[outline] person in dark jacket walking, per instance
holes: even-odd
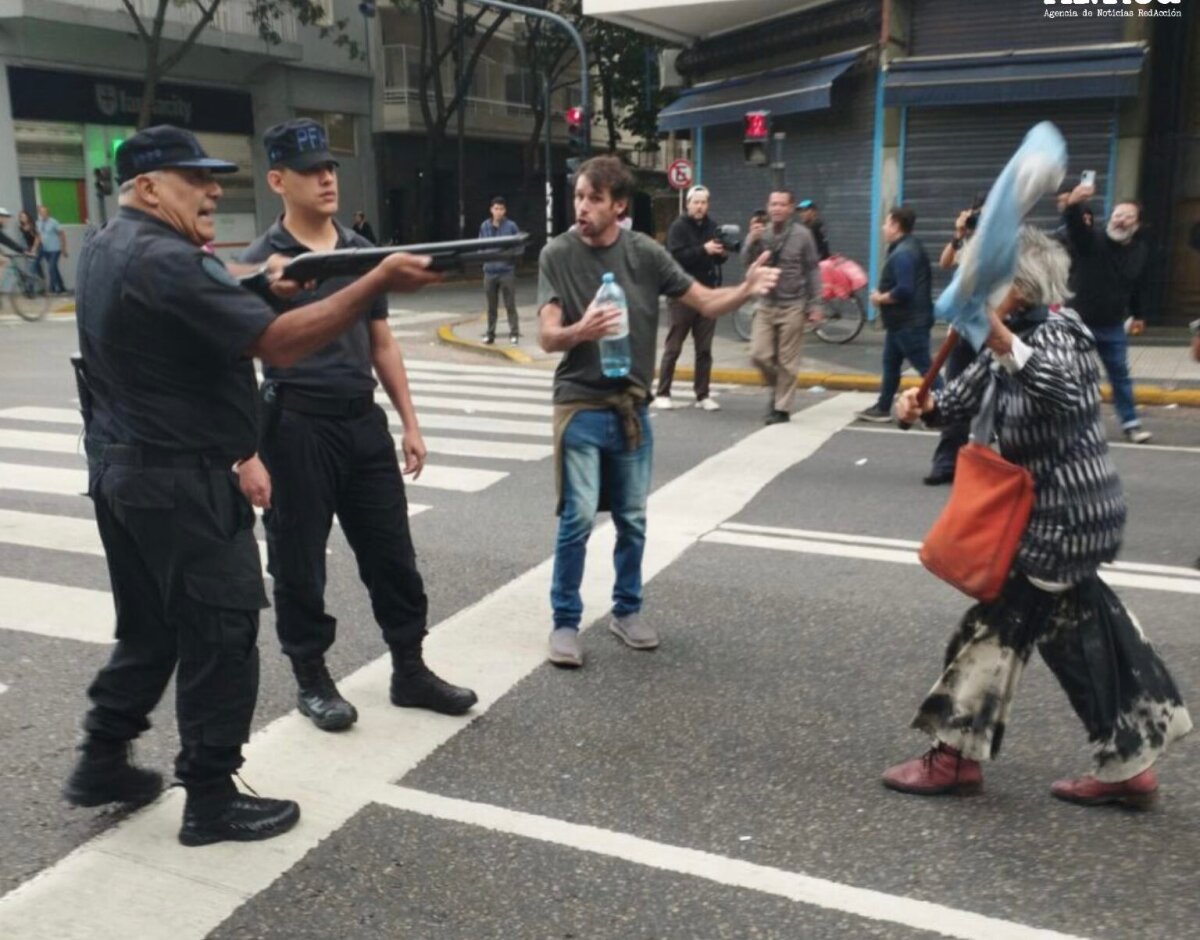
[[[890,245],[877,290],[870,295],[870,302],[878,307],[886,330],[880,396],[875,404],[857,415],[860,419],[877,423],[890,423],[892,403],[900,382],[901,369],[906,359],[922,375],[931,367],[930,338],[933,321],[933,306],[931,292],[931,265],[923,245],[913,234],[916,217],[913,209],[898,205],[889,212],[883,226],[883,233]]]
[[[489,345],[494,344],[498,315],[499,298],[503,295],[508,321],[511,345],[518,345],[520,338],[519,317],[515,299],[515,265],[513,261],[506,260],[484,263],[484,277],[487,306],[487,326],[483,341]],[[489,209],[490,216],[481,225],[478,238],[487,238],[507,236],[519,234],[519,228],[513,220],[507,218],[507,205],[504,196],[495,196],[491,201]]]
[[[696,398],[695,407],[708,411],[718,411],[720,407],[710,396],[710,380],[712,365],[712,346],[716,322],[676,298],[669,302],[670,323],[660,367],[660,379],[653,407],[668,410],[674,407],[671,390],[676,363],[688,334],[692,334],[695,350],[694,387]],[[689,190],[686,203],[687,211],[672,223],[667,236],[667,250],[685,271],[706,287],[718,287],[721,282],[721,267],[728,255],[717,236],[715,223],[708,216],[710,194],[708,189],[698,185]]]
[[[359,237],[364,239],[372,245],[377,245],[378,241],[374,232],[367,219],[363,210],[359,210],[355,212],[353,219],[352,229]]]
[[[813,237],[817,250],[818,259],[822,261],[827,260],[832,255],[818,206],[810,199],[804,199],[798,205],[798,213],[800,221],[808,228]]]
[[[1094,195],[1094,187],[1080,184],[1069,196],[1063,215],[1068,247],[1073,260],[1072,287],[1075,292],[1074,306],[1095,338],[1097,350],[1112,386],[1114,404],[1126,439],[1135,444],[1147,443],[1153,435],[1141,425],[1135,405],[1128,363],[1128,344],[1123,322],[1129,314],[1140,327],[1143,318],[1142,299],[1150,252],[1148,244],[1140,235],[1140,205],[1129,200],[1116,203],[1106,227],[1102,231],[1086,223],[1084,203]]]

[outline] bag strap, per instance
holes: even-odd
[[[998,380],[993,366],[989,371],[988,383],[982,393],[980,407],[971,423],[970,438],[975,443],[989,447],[995,430],[996,414],[997,410]]]

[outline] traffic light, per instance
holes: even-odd
[[[572,154],[585,154],[587,150],[587,138],[585,124],[587,117],[583,107],[578,105],[567,108],[565,115],[567,124],[569,149]]]
[[[111,168],[106,166],[94,168],[94,184],[97,195],[104,196],[113,194],[113,178]]]
[[[771,136],[769,111],[752,111],[746,113],[744,117],[744,160],[747,165],[763,167],[769,165],[769,145]]]

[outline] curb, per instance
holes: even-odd
[[[820,385],[828,390],[878,392],[882,378],[869,374],[802,372],[797,376],[797,386],[806,388]],[[1154,385],[1134,385],[1134,398],[1137,405],[1174,405],[1200,408],[1200,389],[1170,389]],[[492,346],[459,337],[454,331],[454,327],[474,320],[444,325],[438,329],[438,338],[443,343],[471,349],[483,354],[502,357],[520,364],[533,364],[536,360],[523,351],[509,347]],[[722,384],[760,386],[764,384],[760,373],[754,369],[713,368],[710,380]],[[681,366],[676,369],[676,379],[687,380],[694,378],[694,367]],[[921,379],[911,376],[901,379],[901,388],[918,387]],[[1101,386],[1103,400],[1112,403],[1111,388],[1107,384]]]
[[[797,387],[823,386],[828,389],[843,391],[878,391],[881,383],[881,377],[866,374],[801,372],[797,378]],[[1140,405],[1164,405],[1173,404],[1186,407],[1200,407],[1200,389],[1170,389],[1154,385],[1134,385],[1134,401]],[[727,384],[762,386],[764,382],[756,369],[727,369],[713,368],[711,377],[712,381]],[[680,367],[675,371],[679,379],[690,379],[694,377],[694,369],[690,367]],[[911,376],[902,378],[901,388],[919,387],[920,379]],[[1102,384],[1101,389],[1103,401],[1111,403],[1112,397],[1110,385]]]
[[[445,324],[438,328],[437,337],[443,344],[465,348],[483,354],[500,357],[516,363],[525,365],[532,364],[536,361],[528,354],[517,348],[494,345],[488,345],[478,341],[465,339],[455,334],[455,326],[475,321],[470,320],[457,323]]]

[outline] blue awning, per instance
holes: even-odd
[[[885,75],[885,106],[925,106],[1128,97],[1136,96],[1147,47],[1142,42],[1097,46],[944,56],[913,57],[893,60]]]
[[[746,111],[767,110],[774,116],[829,108],[832,83],[855,64],[870,47],[865,46],[801,64],[720,81],[704,83],[688,89],[675,101],[658,114],[658,131],[665,132],[718,124],[741,123]]]

